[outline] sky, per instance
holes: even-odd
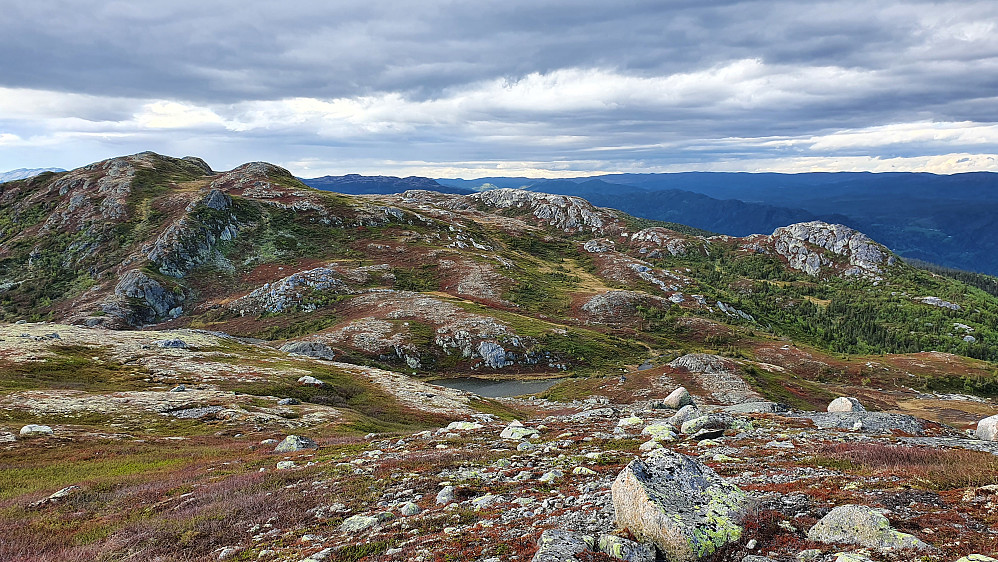
[[[469,178],[487,176],[560,177],[620,172],[725,171],[921,171],[943,173],[998,169],[998,1],[737,1],[354,0],[168,0],[3,0],[0,12],[0,169],[78,166],[114,156],[150,150],[173,156],[198,155],[219,171],[259,159],[283,166],[302,178],[350,173]]]

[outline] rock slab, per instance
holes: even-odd
[[[628,529],[642,541],[653,543],[665,553],[667,559],[682,562],[699,560],[712,554],[724,545],[739,538],[742,533],[741,523],[747,504],[747,497],[741,490],[726,481],[712,470],[695,459],[667,449],[658,449],[649,454],[646,459],[633,460],[617,477],[611,487],[612,498],[618,527]]]
[[[309,449],[314,449],[318,448],[318,444],[314,441],[308,438],[294,435],[289,435],[275,448],[274,452],[294,452]]]
[[[929,546],[914,536],[897,531],[892,528],[888,519],[880,512],[867,506],[843,505],[833,509],[809,530],[807,536],[809,540],[824,543],[837,543],[854,544],[883,551],[903,548],[928,549]]]

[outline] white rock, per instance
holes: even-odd
[[[50,426],[44,425],[30,424],[23,426],[20,430],[20,436],[53,435],[54,431]]]
[[[990,441],[998,441],[998,414],[980,420],[977,425],[975,436],[979,439]]]
[[[867,410],[863,407],[859,400],[853,397],[838,397],[828,404],[827,411],[830,412],[863,412]]]

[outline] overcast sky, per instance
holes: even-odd
[[[608,172],[711,170],[766,171],[854,170],[951,172],[998,169],[998,2],[776,1],[599,0],[580,2],[532,0],[407,1],[99,0],[4,0],[0,17],[0,171],[23,167],[74,167],[109,157],[149,150],[175,156],[198,155],[220,171],[254,159],[278,163],[300,176],[353,173],[455,177],[498,175],[558,176]]]

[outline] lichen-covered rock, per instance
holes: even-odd
[[[593,537],[574,532],[555,529],[548,529],[543,532],[538,542],[539,548],[531,562],[577,562],[576,555],[591,549],[594,545]]]
[[[661,401],[661,404],[667,407],[677,409],[693,404],[693,399],[685,387],[680,386]]]
[[[659,442],[664,441],[674,441],[677,435],[677,432],[674,426],[668,422],[660,422],[651,424],[643,428],[641,435],[649,435],[653,441]]]
[[[810,529],[807,534],[808,540],[824,543],[836,543],[855,544],[879,550],[887,550],[909,548],[926,550],[929,546],[914,536],[894,530],[889,521],[881,512],[867,506],[843,505],[833,509]]]
[[[289,435],[275,448],[274,452],[294,452],[309,449],[314,449],[318,448],[318,444],[309,438],[295,435]]]
[[[974,553],[961,558],[955,562],[998,562],[998,559],[983,555]]]
[[[739,538],[742,533],[741,521],[748,501],[744,492],[726,481],[696,459],[665,449],[652,451],[644,460],[634,460],[618,475],[612,486],[612,498],[618,527],[628,529],[641,540],[652,542],[665,553],[668,559],[683,562],[701,559],[712,554],[720,547]]]
[[[539,431],[535,429],[519,426],[510,425],[503,429],[500,435],[502,439],[517,440],[539,437]]]
[[[309,375],[305,375],[296,380],[298,384],[304,386],[313,386],[320,387],[325,385],[325,382],[319,379]]]
[[[598,538],[596,547],[598,551],[612,557],[630,562],[655,562],[655,552],[654,548],[614,535],[603,534]]]
[[[377,524],[379,521],[377,517],[360,515],[353,515],[342,522],[339,528],[340,532],[351,533],[365,530]]]
[[[974,435],[979,439],[990,441],[998,441],[998,414],[985,418],[979,421]]]
[[[731,426],[732,418],[729,416],[721,414],[711,414],[691,419],[685,422],[681,426],[680,431],[685,434],[695,434],[704,430],[723,430],[727,429]]]
[[[827,412],[864,412],[867,410],[862,405],[859,400],[853,397],[838,397],[830,402],[827,408]]]
[[[335,354],[331,348],[321,342],[313,341],[297,341],[287,343],[280,347],[280,350],[289,353],[308,356],[320,359],[331,360],[335,359]]]
[[[848,430],[860,431],[864,433],[881,434],[891,433],[896,430],[912,435],[922,435],[926,431],[923,421],[910,415],[885,412],[865,412],[803,412],[793,416],[798,417],[805,417],[811,419],[819,429],[837,428]]]

